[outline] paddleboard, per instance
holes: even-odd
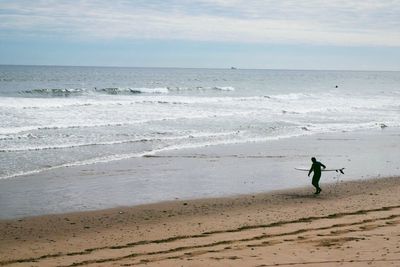
[[[343,170],[346,168],[336,168],[338,169],[331,168],[327,168],[325,169],[321,169],[321,171],[332,171],[339,172],[343,174],[344,174]],[[307,168],[295,168],[296,170],[303,171],[308,171],[311,169]]]

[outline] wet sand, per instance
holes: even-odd
[[[323,184],[322,195],[314,196],[310,187],[223,198],[166,202],[155,204],[95,211],[61,214],[0,221],[0,265],[5,266],[205,266],[400,266],[400,177],[393,177],[358,181],[343,182],[338,184]]]
[[[311,164],[310,157],[314,156],[329,168],[346,167],[344,176],[333,172],[324,172],[321,182],[335,183],[339,180],[347,181],[366,178],[396,176],[400,175],[400,128],[390,127],[383,130],[379,128],[367,131],[329,133],[263,142],[210,146],[198,148],[173,150],[148,156],[98,164],[61,168],[30,175],[0,180],[0,219],[9,219],[58,213],[98,210],[123,206],[130,206],[182,199],[198,199],[214,197],[223,197],[242,194],[262,193],[275,190],[283,190],[307,186],[311,183],[306,172],[296,171],[295,167],[309,168]]]

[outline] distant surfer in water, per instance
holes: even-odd
[[[312,157],[311,160],[313,162],[308,174],[309,177],[312,171],[313,172],[314,172],[312,180],[312,184],[316,189],[316,190],[315,194],[319,194],[322,191],[320,187],[319,186],[319,181],[321,177],[321,165],[325,170],[326,166],[320,162],[317,161],[315,157]]]

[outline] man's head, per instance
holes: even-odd
[[[316,158],[314,157],[312,157],[311,160],[314,164],[316,162]]]

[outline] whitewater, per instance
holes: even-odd
[[[31,66],[0,66],[0,178],[10,178],[51,169],[153,155],[163,151],[236,143],[259,142],[323,133],[364,130],[400,126],[400,72],[392,72],[257,70],[130,68]]]

